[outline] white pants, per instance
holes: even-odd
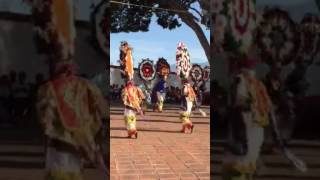
[[[82,165],[81,164],[81,158],[78,156],[68,152],[64,152],[56,150],[55,148],[49,147],[47,148],[46,157],[46,169],[50,171],[58,171],[75,172],[80,173]]]
[[[252,115],[251,113],[243,113],[243,115],[246,131],[247,143],[248,147],[247,152],[245,155],[241,156],[230,155],[224,159],[226,163],[231,163],[240,164],[245,166],[250,164],[254,164],[255,165],[257,160],[258,160],[261,150],[262,145],[264,140],[264,128],[260,127],[258,124],[253,122]]]

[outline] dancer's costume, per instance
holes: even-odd
[[[233,88],[233,95],[232,100],[234,115],[231,119],[231,135],[229,145],[229,156],[225,158],[223,171],[224,171],[224,180],[247,180],[252,179],[256,169],[256,162],[259,156],[261,147],[264,139],[264,128],[269,124],[269,115],[272,105],[264,84],[255,78],[254,71],[254,61],[250,60],[243,61],[243,68],[241,73],[236,78]]]
[[[141,104],[141,107],[144,114],[145,114],[146,110],[147,111],[149,103],[150,105],[151,103],[151,99],[150,90],[145,83],[143,83],[139,85],[138,88],[140,88],[145,98],[143,100]]]
[[[185,133],[185,132],[188,128],[191,132],[192,134],[194,126],[191,121],[190,118],[192,110],[193,105],[196,100],[196,95],[190,83],[186,79],[184,82],[183,80],[182,96],[186,104],[185,110],[180,114],[180,118],[182,122],[182,128],[181,132]]]
[[[153,89],[152,94],[152,101],[154,108],[152,109],[159,111],[157,112],[161,112],[163,111],[163,107],[166,95],[167,84],[166,82],[167,78],[170,73],[170,66],[167,61],[163,58],[159,58],[159,59],[156,65],[156,70],[158,74],[160,79]]]
[[[120,51],[120,65],[122,72],[122,77],[126,79],[124,80],[127,81],[133,80],[134,71],[133,64],[132,49],[126,41],[122,41],[124,42],[121,42]]]
[[[107,106],[99,89],[89,82],[74,75],[72,65],[74,55],[75,39],[76,35],[74,22],[73,0],[28,0],[32,8],[32,15],[35,28],[35,34],[36,46],[39,53],[44,53],[49,56],[51,75],[56,74],[53,78],[39,88],[37,96],[37,112],[47,138],[46,159],[45,165],[46,169],[45,179],[52,180],[82,180],[83,166],[82,162],[84,158],[94,163],[98,162],[104,166],[102,151],[102,118],[107,116]]]
[[[145,98],[143,93],[139,87],[135,86],[133,82],[129,81],[124,88],[122,92],[122,99],[125,106],[124,114],[124,118],[126,126],[128,133],[128,137],[132,137],[134,135],[137,139],[138,135],[138,134],[136,126],[136,122],[137,118],[136,119],[136,114],[142,112],[141,106],[140,106],[142,102]]]
[[[183,110],[180,115],[180,118],[182,122],[182,128],[181,132],[185,133],[186,128],[187,129],[191,130],[192,133],[194,125],[191,123],[190,117],[193,105],[196,99],[196,96],[194,91],[189,81],[189,77],[192,66],[191,67],[190,56],[188,50],[184,43],[180,42],[178,45],[176,53],[176,65],[177,77],[181,79],[182,89],[181,91],[183,99],[182,97]]]
[[[102,132],[102,119],[107,117],[107,105],[99,89],[88,81],[71,74],[66,76],[59,76],[55,77],[40,87],[37,99],[37,112],[47,138],[46,159],[46,179],[51,180],[83,180],[83,166],[82,162],[85,158],[93,163],[99,162],[99,164],[103,162],[102,151],[103,141]],[[70,70],[67,64],[60,67],[62,73]]]
[[[143,82],[139,87],[142,91],[144,93],[145,99],[142,106],[144,113],[147,109],[147,106],[151,104],[151,81],[155,79],[156,71],[152,60],[148,59],[143,59],[139,66],[138,71],[139,69],[139,76]]]
[[[203,98],[203,94],[205,90],[205,86],[206,80],[205,82],[204,76],[205,72],[208,73],[208,71],[204,71],[200,65],[196,64],[194,64],[191,69],[190,74],[192,81],[194,82],[193,87],[194,90],[196,94],[195,107],[195,111],[199,111],[201,114],[201,115],[205,117],[206,115],[206,114],[201,108]],[[207,73],[206,75],[208,75]]]
[[[155,86],[153,90],[153,96],[154,110],[156,110],[160,112],[164,111],[163,110],[163,106],[166,95],[166,81],[164,79],[160,79],[158,83]]]
[[[128,137],[132,137],[134,134],[137,139],[136,116],[136,112],[142,113],[141,107],[140,107],[143,99],[145,99],[145,98],[141,89],[134,85],[133,78],[134,73],[133,64],[132,49],[127,42],[123,41],[122,43],[121,41],[120,54],[120,62],[122,69],[122,77],[124,78],[125,82],[125,86],[121,93],[122,95],[122,99],[125,107],[124,110],[124,118],[125,124],[127,128],[128,133]]]

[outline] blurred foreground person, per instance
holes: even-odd
[[[83,180],[84,160],[88,161],[97,165],[107,174],[107,169],[103,157],[102,143],[103,137],[103,125],[102,119],[107,117],[107,105],[99,89],[88,81],[79,77],[75,76],[75,65],[70,63],[59,63],[56,67],[54,77],[40,87],[37,96],[37,112],[47,139],[46,142],[46,174],[45,179],[50,180]]]
[[[246,59],[241,62],[240,72],[236,77],[232,89],[232,116],[230,119],[230,124],[231,130],[229,130],[230,135],[228,144],[230,145],[223,163],[223,180],[252,180],[256,170],[256,164],[259,157],[264,138],[264,129],[269,123],[269,113],[271,112],[272,104],[265,87],[255,76],[255,61],[250,59]]]

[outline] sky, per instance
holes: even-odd
[[[181,27],[178,28],[171,31],[163,28],[156,24],[155,20],[154,18],[150,26],[149,32],[125,33],[110,34],[110,64],[118,65],[119,53],[119,46],[121,41],[125,40],[129,42],[133,48],[133,55],[136,68],[137,67],[142,58],[148,58],[156,61],[158,58],[163,57],[168,60],[169,64],[175,64],[175,53],[177,44],[181,41],[184,42],[189,49],[190,56],[192,62],[201,63],[207,62],[207,59],[198,39],[193,31],[187,26],[183,22]],[[30,8],[24,3],[20,0],[0,0],[0,11],[6,11],[22,13],[28,14],[30,12]],[[92,0],[75,0],[76,4],[76,18],[83,20],[89,20],[89,16],[91,11],[89,7],[92,1]],[[207,39],[210,39],[210,31],[203,27]],[[93,0],[94,2],[101,2],[98,0]],[[198,8],[196,4],[194,7]]]
[[[118,64],[117,60],[119,59],[119,47],[121,41],[125,40],[132,46],[133,50],[134,63],[136,68],[141,59],[148,58],[155,61],[160,57],[164,57],[171,64],[175,64],[175,55],[178,42],[184,42],[188,48],[192,63],[201,63],[208,62],[204,51],[195,33],[189,27],[184,24],[180,27],[173,30],[164,29],[160,26],[153,20],[151,24],[148,32],[124,33],[112,33],[110,36],[110,64]],[[204,29],[207,38],[209,39],[210,35],[209,31]]]
[[[188,48],[192,64],[193,63],[203,63],[208,62],[204,51],[196,35],[189,26],[183,23],[180,27],[172,30],[164,29],[156,23],[156,19],[154,16],[149,28],[149,32],[122,33],[110,33],[110,64],[118,65],[119,55],[119,50],[120,42],[124,40],[130,44],[133,49],[134,64],[137,68],[139,63],[142,59],[149,58],[155,62],[161,57],[166,58],[169,64],[175,64],[175,55],[178,42],[184,42]],[[201,26],[209,42],[210,36],[210,31],[203,26]]]

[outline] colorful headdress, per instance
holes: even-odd
[[[96,43],[98,48],[106,55],[109,55],[110,49],[109,51],[110,43],[110,38],[109,34],[110,32],[109,23],[110,25],[109,18],[109,3],[106,2],[108,1],[101,1],[101,2],[97,4],[91,14],[91,21]]]
[[[208,81],[210,78],[210,66],[205,66],[203,69],[203,79],[204,81]]]
[[[31,3],[32,7],[32,11],[34,20],[35,30],[35,35],[36,45],[39,53],[43,53],[54,54],[58,61],[62,60],[65,61],[65,60],[72,61],[74,54],[74,43],[76,34],[75,31],[73,7],[73,0],[66,0],[64,1],[46,1],[45,3],[41,1],[35,1]]]
[[[203,78],[203,70],[201,66],[197,64],[194,64],[192,67],[190,72],[191,78],[194,82],[198,82],[202,80]]]
[[[257,28],[256,33],[256,43],[261,52],[260,54],[263,61],[271,65],[279,62],[284,65],[291,63],[294,59],[298,51],[299,40],[300,41],[298,32],[294,21],[290,17],[287,11],[276,8],[269,9],[267,8],[264,12],[262,21]]]
[[[312,63],[319,52],[320,48],[320,32],[319,34],[320,26],[320,18],[315,14],[306,13],[300,23],[299,28],[300,41],[301,43],[299,48],[297,62],[307,62]]]
[[[138,68],[139,70],[139,74],[140,78],[146,81],[152,81],[155,77],[156,73],[156,69],[155,69],[153,61],[149,59],[143,59],[141,63],[140,63]]]
[[[120,47],[120,66],[122,70],[122,78],[128,79],[132,81],[134,73],[133,64],[132,49],[126,41],[122,41]],[[122,47],[126,46],[129,48],[124,48]]]
[[[170,73],[170,66],[167,61],[167,60],[163,58],[159,58],[159,60],[157,62],[156,66],[156,70],[160,77],[168,76]]]
[[[121,41],[121,45],[120,46],[122,47],[129,44],[128,43],[127,41]]]
[[[191,68],[190,56],[187,48],[184,43],[180,42],[178,45],[176,53],[176,70],[177,76],[181,78],[182,79],[188,79]]]

